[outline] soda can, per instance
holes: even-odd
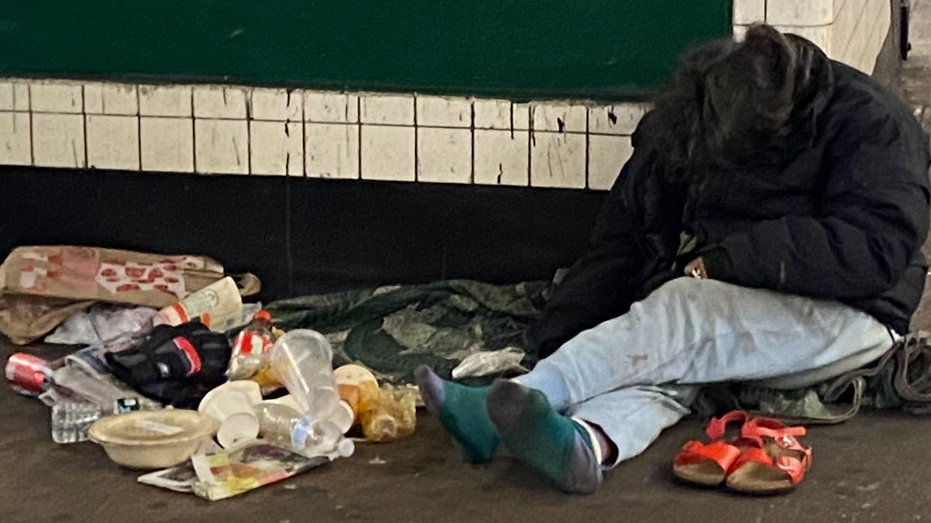
[[[8,358],[5,368],[5,375],[8,382],[14,391],[24,395],[37,397],[50,388],[52,379],[52,369],[48,362],[40,358],[23,353],[15,353]]]

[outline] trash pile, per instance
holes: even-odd
[[[228,276],[216,261],[196,256],[164,257],[126,251],[69,247],[26,247],[15,250],[0,267],[0,330],[17,343],[27,343],[51,332],[44,341],[85,347],[54,362],[23,353],[12,354],[5,366],[6,379],[16,392],[38,398],[51,408],[51,437],[59,445],[92,440],[117,464],[134,469],[155,470],[138,478],[143,483],[216,500],[231,497],[353,454],[356,441],[389,442],[412,434],[416,424],[417,391],[409,386],[380,385],[374,374],[362,364],[347,364],[333,370],[333,348],[325,336],[306,327],[285,332],[274,327],[274,318],[259,304],[243,304],[242,297],[258,294],[259,282],[253,275]]]

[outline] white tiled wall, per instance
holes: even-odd
[[[608,189],[631,151],[629,138],[646,109],[638,104],[599,105],[576,102],[514,103],[504,100],[375,93],[345,93],[208,85],[143,85],[32,80],[0,79],[0,164],[239,175],[277,175],[415,182]]]
[[[647,108],[644,104],[593,104],[581,102],[513,103],[507,100],[378,93],[347,93],[215,85],[144,85],[86,82],[0,79],[0,164],[218,174],[306,176],[324,178],[521,186],[607,190],[632,152],[630,137]],[[734,0],[734,33],[739,36],[753,22],[764,21],[813,40],[832,56],[870,73],[890,25],[890,0]]]
[[[877,58],[891,25],[891,2],[887,0],[734,0],[734,32],[739,38],[751,23],[764,21],[786,32],[794,33],[809,39],[821,47],[830,57],[846,63],[868,74],[872,73]]]

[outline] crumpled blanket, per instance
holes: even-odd
[[[421,364],[430,365],[441,377],[450,378],[452,370],[471,353],[514,347],[528,351],[525,335],[528,327],[540,314],[550,293],[551,283],[539,281],[507,285],[496,285],[468,280],[448,280],[428,284],[390,286],[295,298],[272,303],[267,306],[277,327],[284,329],[310,328],[325,334],[334,346],[334,366],[358,362],[373,370],[381,380],[397,384],[412,383],[414,369]],[[796,423],[819,424],[839,423],[853,416],[863,407],[882,409],[899,409],[915,413],[931,413],[931,334],[915,333],[904,338],[876,362],[813,387],[794,390],[777,390],[745,384],[724,384],[705,387],[693,405],[693,410],[700,415],[719,414],[735,408]],[[501,374],[460,380],[468,384],[488,383]],[[536,354],[528,353],[521,364],[530,369],[537,361]]]
[[[412,383],[414,369],[422,363],[433,367],[441,376],[450,377],[453,369],[469,355],[481,351],[498,350],[510,347],[524,348],[527,328],[539,315],[546,301],[549,285],[545,282],[529,282],[512,285],[494,285],[470,280],[448,280],[428,284],[391,286],[296,298],[271,303],[267,306],[276,326],[282,329],[311,328],[326,335],[334,349],[334,365],[361,363],[374,371],[380,379],[394,384]],[[536,357],[530,354],[522,361],[525,366],[533,366]],[[478,381],[466,381],[472,383],[495,379],[494,374]]]

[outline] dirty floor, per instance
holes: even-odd
[[[416,435],[397,443],[358,445],[356,455],[236,498],[212,503],[190,495],[179,494],[135,483],[139,473],[116,467],[95,444],[54,445],[49,436],[49,410],[36,400],[19,396],[4,386],[0,391],[0,464],[0,520],[4,523],[48,522],[275,523],[362,521],[429,523],[448,520],[459,523],[492,521],[565,523],[581,521],[725,523],[806,522],[931,521],[931,417],[919,418],[897,413],[866,413],[840,426],[812,428],[808,440],[814,450],[813,468],[796,492],[778,497],[752,498],[677,484],[669,471],[669,461],[683,441],[701,434],[700,421],[691,419],[666,432],[646,453],[608,473],[601,491],[590,497],[574,497],[555,492],[531,472],[504,455],[485,469],[464,465],[434,419],[422,414]],[[5,359],[15,348],[0,341],[0,358]]]

